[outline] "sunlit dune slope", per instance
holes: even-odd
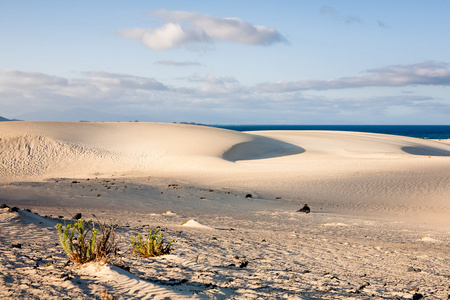
[[[404,137],[364,133],[346,132],[302,131],[274,131],[245,133],[201,126],[174,124],[146,123],[88,123],[56,122],[9,122],[0,124],[0,147],[1,157],[0,174],[3,180],[27,180],[54,177],[78,177],[119,174],[128,176],[162,175],[191,172],[194,178],[196,173],[210,172],[229,174],[233,172],[252,172],[251,162],[268,167],[275,173],[285,172],[294,172],[293,166],[308,166],[308,162],[318,159],[339,161],[349,159],[374,158],[413,158],[417,156],[431,156],[450,157],[450,146],[442,143]]]
[[[0,122],[0,182],[33,181],[59,177],[73,178],[125,176],[130,177],[158,177],[210,186],[217,186],[249,191],[269,197],[276,196],[297,203],[314,203],[314,207],[323,207],[333,210],[354,210],[378,213],[396,212],[426,215],[424,211],[432,212],[435,220],[438,214],[444,221],[450,209],[450,144],[427,140],[397,136],[366,133],[323,131],[280,131],[238,132],[210,127],[176,124],[142,123],[75,123],[53,122]]]

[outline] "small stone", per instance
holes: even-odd
[[[244,197],[247,198],[252,198],[252,194],[248,194]]]
[[[11,247],[13,248],[17,248],[21,249],[22,248],[22,244],[18,243],[14,244],[12,244]]]
[[[248,265],[248,261],[245,259],[243,259],[240,263],[239,267],[242,268],[246,268]]]
[[[12,207],[12,209],[11,207],[9,211],[12,212],[18,212],[19,208],[17,207]]]
[[[419,293],[415,293],[412,298],[414,300],[418,300],[424,298],[424,296],[423,295]]]
[[[0,207],[0,209],[9,208],[9,206],[5,204],[1,204]]]
[[[421,272],[421,269],[412,267],[413,266],[411,266],[407,268],[407,272]]]
[[[304,204],[303,208],[300,209],[296,212],[310,213],[310,209],[308,205],[306,204]]]
[[[370,286],[370,284],[371,283],[365,282],[357,289],[361,290],[368,286]]]
[[[74,220],[78,220],[82,218],[82,214],[80,213],[75,214],[72,218]]]

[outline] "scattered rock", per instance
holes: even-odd
[[[16,248],[21,249],[22,248],[22,244],[18,243],[14,244],[13,245],[12,243],[11,248]]]
[[[82,214],[80,213],[75,214],[72,218],[74,220],[78,220],[82,218]]]
[[[19,208],[17,207],[13,207],[8,210],[11,212],[18,212]]]
[[[74,184],[81,183],[78,181],[73,181],[70,183]]]
[[[248,265],[248,260],[244,259],[242,260],[241,261],[239,267],[242,268],[246,268]]]
[[[252,194],[248,194],[244,197],[247,198],[252,198]]]
[[[357,289],[361,290],[368,286],[370,286],[370,284],[371,283],[365,282]]]
[[[423,271],[419,268],[415,268],[410,266],[411,267],[408,267],[407,271],[410,272],[419,272]]]
[[[5,204],[1,204],[0,207],[1,209],[8,208],[9,208],[9,206]]]
[[[424,298],[424,296],[423,295],[419,293],[415,293],[412,298],[414,300],[418,300]]]
[[[359,289],[353,288],[346,291],[350,294],[358,294],[362,292],[359,290]]]
[[[296,212],[310,213],[310,209],[308,205],[306,204],[303,206],[304,207],[300,209]]]

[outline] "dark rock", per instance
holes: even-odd
[[[78,220],[82,218],[82,214],[80,213],[75,214],[72,218],[74,220]]]
[[[17,207],[12,207],[12,209],[11,207],[9,211],[12,212],[18,212],[19,208]]]
[[[423,295],[419,293],[415,293],[412,298],[414,300],[418,300],[424,298],[424,296]]]
[[[410,272],[419,272],[423,271],[419,268],[415,268],[410,266],[411,267],[408,267],[407,271]]]
[[[13,248],[17,248],[21,249],[22,248],[22,244],[18,243],[16,244],[12,244],[11,247]]]
[[[248,261],[245,259],[243,259],[240,263],[239,267],[242,268],[246,268],[248,265]]]
[[[300,209],[296,212],[310,213],[310,209],[308,205],[306,204],[303,206],[304,207]]]
[[[81,183],[79,181],[72,181],[72,185],[73,184]]]
[[[29,209],[25,209],[23,210],[31,213],[32,211]]]
[[[364,283],[357,289],[361,290],[368,286],[370,286],[370,283],[366,282]]]
[[[247,198],[252,198],[252,194],[248,194],[244,197]]]
[[[5,204],[1,204],[0,207],[0,209],[9,208],[9,206]]]
[[[59,219],[64,219],[64,216],[58,216]]]

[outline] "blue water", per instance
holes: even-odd
[[[212,125],[215,127],[239,131],[250,131],[273,130],[316,130],[339,131],[345,131],[366,132],[386,134],[405,136],[429,139],[450,139],[450,125]]]

